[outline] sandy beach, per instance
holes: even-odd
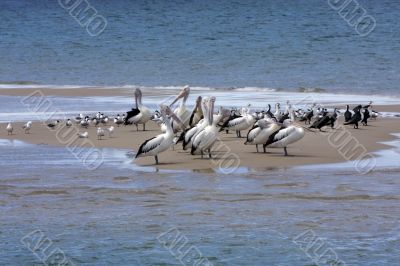
[[[244,145],[245,138],[237,138],[233,131],[228,134],[221,132],[219,140],[214,147],[214,159],[205,158],[201,160],[201,156],[192,156],[189,151],[183,151],[181,143],[177,144],[174,150],[171,149],[159,155],[160,163],[157,167],[161,169],[178,169],[201,170],[213,169],[221,167],[236,166],[246,167],[254,169],[285,168],[300,165],[333,163],[347,160],[338,150],[329,143],[328,139],[331,134],[338,134],[345,129],[341,128],[330,130],[326,133],[307,131],[303,139],[288,148],[289,156],[285,157],[282,149],[267,149],[267,153],[257,153],[254,145]],[[101,141],[97,139],[95,126],[84,129],[77,125],[67,129],[62,122],[57,129],[50,129],[41,122],[36,120],[33,125],[30,134],[24,134],[21,123],[14,124],[14,135],[7,135],[5,124],[1,124],[0,139],[21,140],[32,144],[62,146],[66,143],[65,139],[73,139],[67,145],[86,146],[93,146],[99,148],[106,148],[129,149],[136,153],[141,143],[150,138],[160,133],[158,125],[152,121],[148,123],[146,132],[136,130],[135,126],[124,126],[116,127],[112,137],[105,136]],[[369,127],[360,126],[360,130],[354,129],[349,125],[344,128],[370,153],[386,147],[381,142],[395,139],[391,134],[400,131],[397,119],[384,118],[371,121]],[[154,157],[146,157],[135,160],[135,164],[146,166],[154,165]],[[76,132],[83,132],[88,131],[89,139],[80,139],[76,136]],[[354,156],[349,156],[352,160],[357,159],[360,153],[355,151]],[[238,162],[232,162],[228,160],[234,158],[232,154],[237,155]],[[60,138],[63,134],[69,135],[64,139]],[[335,127],[343,123],[340,119]],[[113,124],[109,123],[108,127]]]

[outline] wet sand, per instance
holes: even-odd
[[[352,156],[345,156],[329,143],[328,139],[331,134],[338,135],[345,130],[339,126],[343,121],[339,121],[333,132],[327,129],[328,133],[306,131],[305,137],[300,141],[288,147],[289,156],[285,157],[281,148],[267,149],[267,153],[257,153],[254,145],[244,145],[245,138],[238,139],[232,131],[229,135],[224,132],[220,132],[220,141],[215,145],[213,159],[206,158],[202,159],[200,155],[192,156],[189,151],[183,151],[181,143],[175,146],[175,150],[171,149],[159,155],[159,169],[178,169],[203,170],[240,165],[240,166],[255,169],[285,168],[299,165],[332,163],[344,161],[348,158],[355,160],[362,154],[360,149]],[[116,127],[112,138],[107,136],[101,140],[97,140],[96,127],[90,127],[86,129],[76,125],[67,130],[61,122],[57,129],[49,129],[41,121],[35,121],[29,134],[24,134],[21,123],[14,123],[14,135],[8,136],[6,130],[6,124],[0,124],[0,139],[20,140],[34,144],[64,146],[84,146],[101,148],[105,147],[127,149],[136,152],[142,142],[160,133],[159,127],[152,121],[147,124],[147,131],[136,131],[136,126],[124,126]],[[348,140],[353,137],[370,153],[388,147],[380,142],[394,139],[391,133],[400,132],[400,124],[398,119],[384,118],[372,120],[367,127],[361,126],[358,130],[349,125],[345,127],[349,134]],[[136,164],[144,166],[154,166],[154,157],[146,157],[135,160]],[[76,135],[77,131],[81,132],[88,131],[89,139],[79,139]],[[248,132],[242,132],[243,136]],[[263,147],[260,145],[260,152]],[[113,124],[109,123],[108,127]]]

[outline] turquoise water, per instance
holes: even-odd
[[[399,18],[400,2],[392,0],[358,0],[362,7],[377,20],[375,31],[363,38],[329,6],[328,1],[308,0],[267,1],[263,0],[239,1],[143,1],[110,1],[90,0],[90,4],[108,21],[107,27],[101,35],[92,38],[56,1],[36,0],[2,0],[0,4],[0,82],[27,81],[43,84],[106,85],[130,85],[164,86],[189,84],[193,86],[214,87],[242,87],[281,88],[295,91],[300,87],[322,88],[330,92],[350,92],[360,93],[399,94],[400,73],[400,28]]]

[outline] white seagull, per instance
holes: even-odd
[[[79,133],[77,134],[79,138],[88,138],[88,132],[83,132],[85,133]]]
[[[108,133],[110,138],[112,138],[112,135],[114,131],[114,126],[110,126],[112,127],[107,128]]]
[[[98,140],[102,140],[101,139],[105,134],[104,130],[100,127],[98,127],[97,130],[97,136]]]
[[[72,122],[69,118],[66,122],[66,126],[69,127],[73,126],[72,125]]]
[[[9,122],[6,128],[8,135],[12,135],[13,133],[13,127],[11,123],[12,122]]]
[[[31,132],[29,132],[32,126],[32,121],[28,121],[25,125],[24,124],[22,128],[24,129],[25,133],[25,134],[29,134]]]

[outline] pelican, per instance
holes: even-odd
[[[79,133],[77,134],[79,138],[88,138],[88,132],[83,132],[85,133]]]
[[[8,135],[12,135],[13,133],[13,127],[11,123],[12,122],[9,122],[6,128]]]
[[[104,135],[105,135],[105,131],[100,127],[98,127],[97,130],[97,136],[98,140],[101,140]]]
[[[243,144],[248,145],[256,145],[256,151],[259,152],[258,145],[266,143],[271,135],[281,129],[281,127],[277,123],[268,121],[264,119],[262,119],[258,121],[258,122],[248,133],[246,142]]]
[[[190,88],[189,86],[185,86],[182,90],[170,105],[171,108],[179,99],[182,99],[179,106],[174,111],[175,115],[182,121],[186,128],[189,125],[191,113],[187,108],[186,106],[186,102],[190,93]],[[183,129],[178,127],[181,127],[175,123],[172,124],[174,130],[181,129],[181,130]]]
[[[147,140],[143,143],[141,145],[135,157],[136,158],[148,156],[154,156],[156,164],[159,164],[158,154],[167,150],[174,144],[173,139],[174,141],[174,133],[171,122],[170,118],[167,117],[167,114],[170,114],[172,118],[176,117],[168,107],[162,104],[160,114],[166,126],[166,132]]]
[[[198,97],[196,100],[196,104],[191,114],[189,122],[189,126],[193,127],[193,126],[197,125],[200,120],[204,118],[204,116],[203,111],[201,107],[202,98],[203,97],[199,96]]]
[[[24,124],[22,128],[24,129],[25,133],[25,134],[29,134],[31,132],[29,132],[32,126],[32,122],[30,121],[28,121],[25,125]]]
[[[192,155],[199,154],[203,155],[206,150],[209,154],[209,158],[212,158],[211,151],[212,147],[217,140],[219,131],[217,125],[220,119],[214,119],[213,113],[216,97],[211,97],[209,101],[209,105],[207,109],[207,121],[208,125],[200,132],[194,137],[192,144],[191,153]]]
[[[253,115],[250,114],[250,109],[248,108],[242,108],[242,115],[236,118],[232,117],[225,122],[220,131],[222,131],[225,129],[231,130],[235,130],[238,138],[242,137],[241,136],[241,131],[249,129],[255,123],[255,119]]]
[[[274,116],[278,121],[280,120],[283,114],[282,114],[281,110],[280,103],[276,103],[275,105],[275,109]]]
[[[288,146],[302,139],[305,135],[304,129],[301,127],[294,125],[294,115],[292,109],[290,112],[290,119],[285,120],[281,129],[277,131],[269,137],[268,141],[263,145],[264,149],[264,152],[266,147],[273,148],[283,148],[284,150],[285,156],[288,156],[287,147]]]
[[[138,124],[143,124],[143,131],[145,131],[145,125],[152,117],[152,113],[150,109],[143,105],[142,100],[142,93],[141,91],[138,87],[135,91],[135,98],[136,108],[133,108],[131,111],[127,112],[127,115],[125,119],[125,124],[135,124],[138,131]]]

